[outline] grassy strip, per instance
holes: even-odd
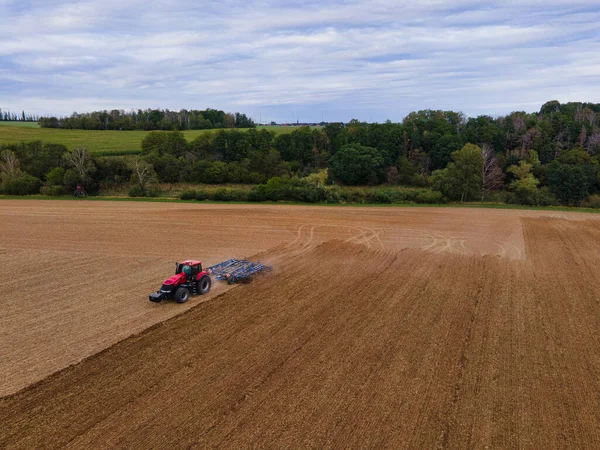
[[[69,149],[79,146],[86,147],[93,154],[99,156],[110,156],[140,154],[142,141],[149,131],[86,130],[57,129],[49,128],[41,128],[35,124],[35,126],[26,126],[22,124],[17,125],[13,122],[6,122],[4,126],[0,127],[0,144],[13,144],[28,141],[35,141],[39,140],[50,143],[63,144]],[[214,132],[219,130],[187,130],[183,132],[187,140],[191,141],[203,134]],[[258,130],[264,128],[277,134],[291,133],[296,127],[290,126],[288,127],[257,127]],[[242,132],[248,129],[237,129]]]
[[[21,121],[0,121],[0,126],[10,126],[17,127],[36,128],[40,128],[39,124],[37,122]]]
[[[23,196],[16,196],[0,195],[0,200],[59,200],[82,201],[118,201],[141,202],[170,203],[220,204],[253,205],[287,205],[310,206],[343,207],[384,207],[388,208],[401,207],[421,207],[474,208],[508,209],[525,210],[533,210],[588,213],[599,214],[600,209],[585,208],[579,207],[565,207],[514,205],[495,203],[482,203],[478,202],[464,203],[432,204],[407,203],[385,204],[381,204],[345,203],[341,204],[327,203],[306,203],[282,201],[280,202],[239,202],[229,201],[231,202],[206,200],[201,202],[196,200],[182,200],[170,197],[138,197],[92,196],[84,198],[75,198],[71,196],[64,196],[56,197],[39,195]]]

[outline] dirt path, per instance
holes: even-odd
[[[447,249],[438,251],[381,249],[366,225],[357,225],[358,234],[311,247],[321,230],[304,227],[291,236],[292,245],[272,252],[281,259],[276,272],[249,285],[243,285],[120,343],[13,396],[0,399],[0,447],[33,448],[162,448],[251,447],[290,448],[319,447],[370,448],[598,448],[600,444],[600,358],[599,272],[600,232],[596,221],[526,218],[518,220],[524,242],[522,258],[456,253]],[[379,236],[385,248],[385,225]]]

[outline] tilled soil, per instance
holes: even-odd
[[[226,286],[216,285],[208,296],[192,298],[185,306],[172,303],[152,304],[146,299],[149,293],[159,288],[162,281],[173,273],[175,261],[189,258],[200,259],[210,265],[232,257],[257,256],[265,263],[276,253],[284,260],[287,252],[282,246],[308,249],[315,244],[337,239],[375,249],[398,250],[406,248],[420,248],[432,253],[475,254],[494,254],[509,259],[524,258],[523,237],[519,217],[541,214],[537,212],[424,208],[376,208],[245,205],[210,205],[177,203],[26,201],[0,201],[0,367],[0,396],[11,394],[57,371],[214,296],[224,291]],[[569,214],[569,218],[580,219],[591,215]]]
[[[281,245],[269,253],[278,264],[274,273],[235,288],[117,344],[0,401],[0,447],[31,448],[236,448],[259,447],[282,448],[328,447],[359,448],[598,448],[600,444],[600,341],[597,337],[600,321],[600,274],[597,269],[600,252],[600,229],[596,220],[573,221],[564,219],[516,217],[524,244],[519,258],[506,255],[377,247],[334,239],[318,245],[301,245],[301,237],[290,246]]]

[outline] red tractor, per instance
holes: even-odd
[[[159,302],[164,299],[174,298],[177,303],[186,303],[190,295],[196,294],[203,295],[208,293],[211,288],[212,281],[208,272],[203,270],[201,261],[193,260],[188,260],[181,263],[176,263],[176,274],[165,280],[160,290],[149,295],[149,300],[153,302]]]

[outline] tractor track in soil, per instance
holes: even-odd
[[[46,201],[32,215],[0,205],[1,227],[11,239],[0,241],[0,268],[11,274],[0,280],[2,290],[16,293],[2,298],[0,369],[5,397],[0,399],[0,448],[168,448],[245,447],[478,448],[594,448],[600,446],[600,358],[600,301],[600,228],[597,221],[581,214],[554,218],[528,212],[485,211],[480,217],[466,211],[383,209],[345,211],[302,207],[220,207],[183,209],[89,207],[89,211],[58,214]],[[211,229],[195,246],[215,261],[225,257],[211,239],[242,243],[239,223],[246,221],[246,244],[233,255],[257,255],[263,262],[276,264],[273,273],[252,283],[214,293],[207,302],[193,299],[186,305],[165,304],[153,309],[145,297],[185,246],[173,240],[160,257],[151,247],[172,231],[199,224]],[[85,228],[87,234],[103,234],[103,251],[90,253],[95,244],[59,240],[74,227]],[[119,217],[144,229],[134,242],[127,230],[117,243]],[[50,277],[48,303],[27,301],[39,295],[39,282]],[[127,283],[142,300],[134,302],[118,288]],[[40,263],[39,271],[27,274],[32,258]],[[18,224],[28,233],[19,241]],[[103,213],[96,223],[89,215]],[[80,282],[94,276],[98,283]],[[24,330],[19,342],[16,329]]]

